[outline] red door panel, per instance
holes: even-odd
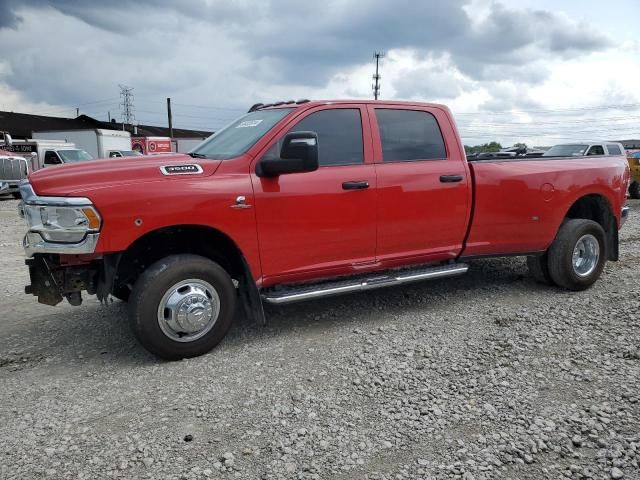
[[[382,262],[396,258],[421,257],[426,261],[436,261],[454,258],[460,253],[467,226],[468,190],[465,183],[440,183],[440,176],[445,172],[463,175],[462,169],[456,165],[449,166],[449,161],[426,161],[377,165],[379,205],[379,220],[377,258]]]
[[[376,207],[376,171],[372,161],[371,140],[367,109],[359,105],[320,106],[291,121],[257,157],[278,154],[278,141],[287,131],[308,130],[317,132],[321,168],[313,172],[282,175],[274,179],[255,176],[256,161],[252,167],[252,177],[259,244],[263,277],[262,286],[267,287],[276,283],[303,281],[352,273],[371,265],[375,262],[377,212]],[[343,126],[340,119],[331,113],[339,110],[336,116],[345,115],[351,119],[347,126]],[[367,188],[349,188],[348,182],[366,182]],[[349,136],[355,124],[362,130],[355,136]],[[352,164],[334,164],[340,161]],[[358,142],[350,142],[354,137]]]
[[[304,274],[323,271],[328,276],[350,273],[361,264],[374,261],[375,255],[376,221],[375,201],[376,189],[375,166],[365,165],[322,167],[315,172],[285,175],[275,178],[260,178],[254,175],[253,179],[262,268],[265,277],[263,285],[268,286],[270,277],[279,277],[279,281],[307,280]],[[365,181],[369,183],[369,189],[343,190],[342,183],[350,181]]]

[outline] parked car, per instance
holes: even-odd
[[[614,142],[607,142],[603,143],[576,143],[555,145],[541,155],[544,157],[556,157],[579,156],[602,156],[613,155],[615,156],[624,155],[625,150],[622,144]]]
[[[604,156],[611,155],[616,156],[625,154],[624,146],[620,143],[616,142],[605,142],[603,143],[580,143],[556,145],[543,154],[542,157],[567,156]],[[631,176],[628,191],[630,197],[636,199],[640,198],[640,159],[628,158]]]
[[[535,280],[570,290],[585,290],[599,278],[607,260],[618,260],[618,232],[628,215],[625,199],[630,169],[624,155],[467,161],[451,112],[443,105],[407,102],[345,101],[306,102],[259,106],[215,134],[190,153],[119,160],[117,170],[110,159],[37,171],[22,186],[22,213],[29,227],[24,242],[31,282],[25,291],[52,306],[66,298],[72,305],[80,305],[82,290],[103,300],[112,295],[129,303],[130,324],[136,336],[147,349],[162,358],[175,359],[203,354],[219,343],[228,331],[238,302],[247,314],[264,321],[263,302],[280,304],[464,274],[473,258],[524,255]]]

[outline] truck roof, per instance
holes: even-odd
[[[360,104],[368,104],[377,105],[381,104],[388,105],[409,106],[430,107],[449,109],[445,105],[434,103],[413,101],[383,100],[344,99],[340,99],[336,100],[305,100],[281,102],[275,102],[275,103],[258,106],[255,110],[269,109],[274,108],[302,108],[300,107],[308,108],[325,105]]]

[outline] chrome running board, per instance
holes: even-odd
[[[280,286],[262,291],[262,299],[266,302],[272,304],[284,304],[319,298],[404,284],[421,281],[462,275],[468,271],[468,264],[452,264],[450,265],[398,270],[394,270],[357,278],[328,281],[317,284],[307,284],[292,286]]]

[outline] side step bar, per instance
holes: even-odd
[[[265,302],[272,304],[284,304],[325,297],[398,285],[421,281],[462,275],[468,271],[469,266],[465,264],[453,264],[444,266],[430,267],[422,267],[418,269],[411,269],[397,270],[386,273],[352,279],[346,279],[313,285],[302,285],[266,290],[262,292],[262,297]]]

